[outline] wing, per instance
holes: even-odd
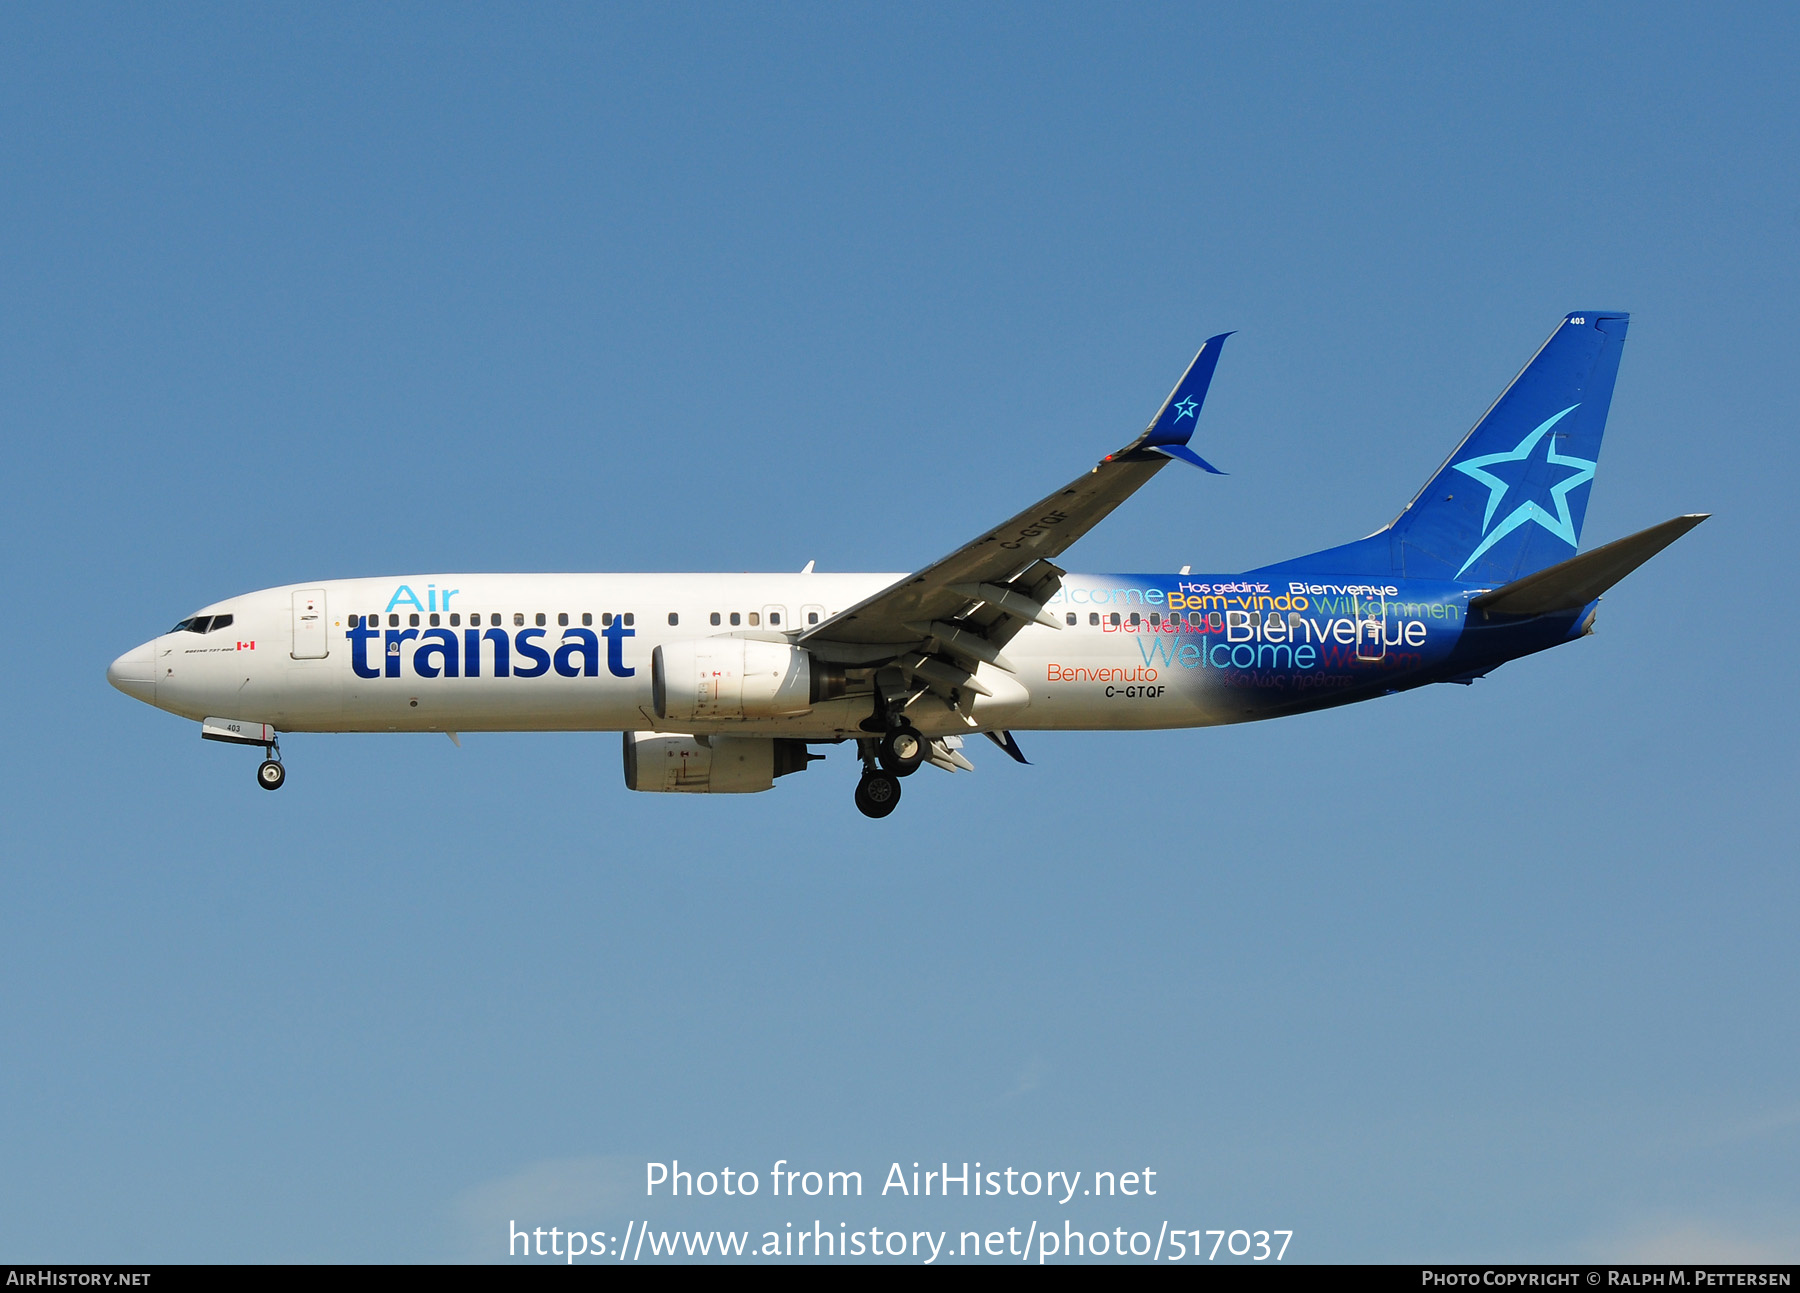
[[[1218,473],[1187,446],[1227,333],[1207,339],[1144,433],[1078,479],[943,558],[804,633],[799,640],[824,659],[852,665],[872,665],[893,661],[920,683],[948,695],[957,689],[985,691],[971,676],[982,662],[1011,671],[1001,649],[1027,622],[1061,627],[1043,608],[1059,588],[1063,571],[1051,561],[1106,517],[1174,457]]]

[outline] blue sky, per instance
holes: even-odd
[[[472,7],[9,7],[0,18],[0,397],[11,611],[0,825],[0,1254],[10,1261],[457,1260],[503,1256],[507,1217],[614,1232],[645,1216],[664,1226],[1127,1224],[1294,1229],[1290,1261],[1800,1257],[1793,671],[1770,655],[1794,634],[1794,308],[1800,245],[1800,21],[1787,6],[1492,7]],[[280,795],[252,786],[253,760],[107,688],[105,663],[209,600],[300,579],[448,570],[902,570],[941,555],[1135,434],[1205,335],[1233,328],[1195,445],[1230,476],[1167,471],[1068,556],[1074,570],[1242,569],[1364,535],[1392,516],[1568,310],[1634,314],[1586,527],[1589,544],[1697,509],[1716,516],[1605,599],[1596,636],[1457,687],[1243,729],[1031,737],[1029,769],[976,749],[975,776],[920,775],[890,820],[858,817],[843,753],[755,798],[630,795],[613,735],[293,737]],[[1155,1204],[644,1202],[643,1162],[766,1170],[775,1160],[882,1175],[892,1161],[1158,1171]]]

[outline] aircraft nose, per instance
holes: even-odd
[[[107,679],[115,688],[135,698],[154,703],[154,670],[153,643],[147,642],[120,656],[107,668]]]

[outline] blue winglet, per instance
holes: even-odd
[[[1134,447],[1159,452],[1192,464],[1214,474],[1225,474],[1202,459],[1187,447],[1216,367],[1224,339],[1234,334],[1227,332],[1207,338],[1149,427]]]
[[[988,730],[983,733],[986,737],[1004,751],[1017,762],[1030,766],[1028,761],[1024,756],[1011,732]]]
[[[1227,474],[1204,460],[1183,443],[1178,445],[1167,445],[1149,446],[1152,451],[1187,462],[1213,474]]]

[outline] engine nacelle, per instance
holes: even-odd
[[[782,717],[806,713],[816,701],[844,694],[843,671],[820,665],[806,650],[784,643],[720,636],[660,644],[652,653],[652,696],[656,716],[678,722]]]
[[[647,792],[746,793],[770,790],[776,777],[803,770],[811,758],[803,741],[777,738],[710,737],[704,745],[695,736],[632,732],[623,733],[624,776],[628,789]]]

